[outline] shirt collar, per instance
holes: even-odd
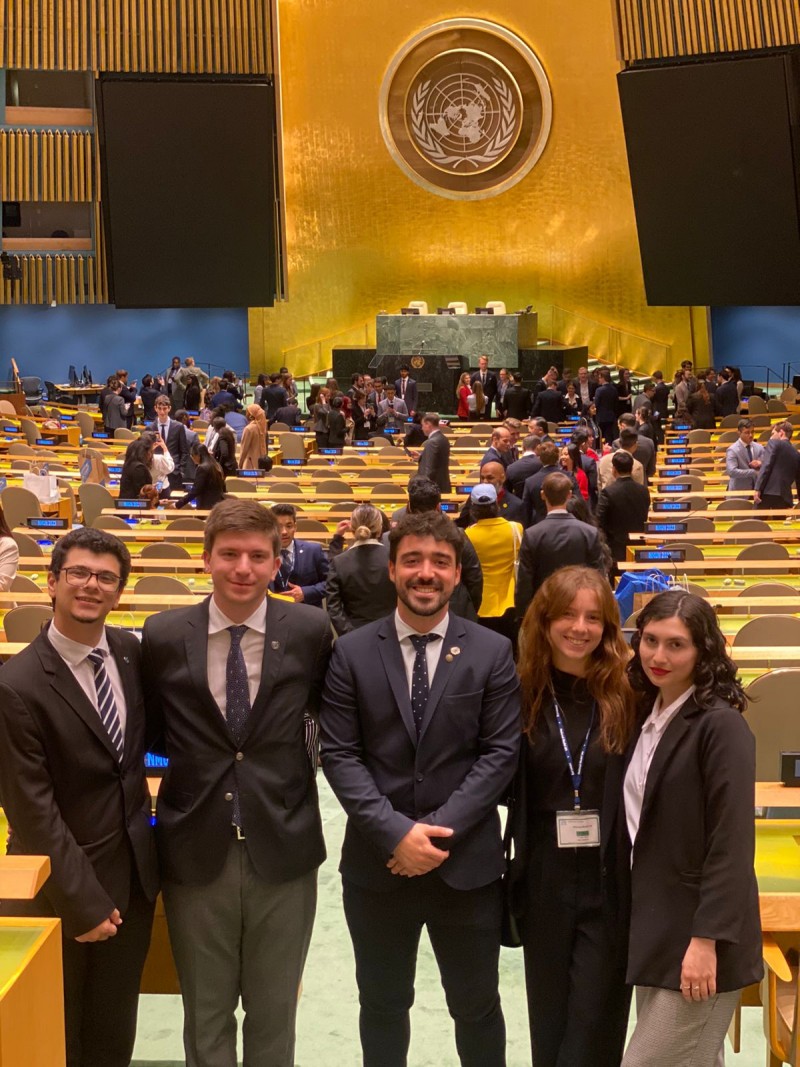
[[[569,514],[566,507],[559,507],[555,508],[552,508],[547,511],[545,518],[556,517],[565,515]]]
[[[209,603],[209,618],[208,632],[211,636],[237,624],[228,618],[217,605],[212,594]],[[265,597],[249,618],[245,619],[243,625],[262,634],[265,633],[266,626],[267,598]]]
[[[695,686],[692,685],[674,701],[665,708],[661,708],[661,694],[657,696],[650,715],[643,725],[643,729],[648,728],[660,735],[664,733],[667,727],[686,702],[695,693]]]
[[[105,655],[110,654],[106,633],[104,628],[102,636],[96,645],[88,645],[73,640],[60,633],[52,620],[47,633],[48,638],[58,654],[73,669],[86,660],[90,652],[97,648],[103,651]]]
[[[394,618],[397,635],[399,641],[418,635],[420,631],[417,631],[402,620],[398,610],[395,608]],[[436,634],[444,640],[447,632],[450,616],[448,612],[440,622],[428,632],[431,634]]]

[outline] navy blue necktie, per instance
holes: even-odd
[[[241,640],[248,627],[244,625],[227,627],[232,639],[226,665],[226,716],[228,725],[238,746],[241,742],[247,720],[251,710],[247,670],[241,647]],[[241,828],[241,817],[238,787],[234,792],[232,823]]]
[[[752,462],[752,450],[751,445],[747,444],[746,447],[748,462]]]
[[[415,658],[412,671],[411,698],[412,710],[417,736],[419,738],[423,722],[429,694],[429,679],[427,665],[426,649],[429,642],[440,639],[440,635],[436,634],[410,635],[410,639],[415,651]]]

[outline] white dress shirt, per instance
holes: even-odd
[[[659,693],[650,714],[644,723],[625,777],[623,791],[628,832],[632,845],[634,844],[640,823],[648,773],[656,750],[669,724],[694,692],[696,686],[692,685],[673,702],[665,708],[661,708],[661,694]]]
[[[99,715],[94,667],[87,657],[96,647],[104,652],[104,665],[111,687],[123,737],[126,729],[127,713],[124,690],[116,662],[110,651],[105,630],[96,645],[86,645],[70,639],[59,632],[52,621],[47,632],[48,639],[58,654],[70,669],[76,680]]]
[[[410,640],[411,636],[421,636],[418,631],[404,622],[396,608],[395,615],[395,625],[402,655],[407,678],[409,694],[411,693],[413,670],[416,653],[414,646]],[[426,658],[429,687],[431,687],[442,651],[443,645],[449,622],[449,613],[435,626],[427,633],[439,635],[441,639],[428,642],[426,649]]]
[[[209,604],[207,676],[209,689],[224,718],[227,710],[226,691],[226,670],[231,641],[231,636],[227,631],[230,626],[238,625],[228,618],[217,605],[212,594]],[[261,679],[265,640],[267,601],[266,596],[258,607],[243,624],[248,628],[242,637],[241,646],[247,671],[249,696],[251,707],[255,701]]]

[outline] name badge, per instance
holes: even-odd
[[[600,827],[599,812],[595,810],[580,810],[578,811],[557,811],[556,816],[557,842],[559,848],[592,847],[600,847]]]

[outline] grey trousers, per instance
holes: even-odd
[[[245,1067],[293,1067],[298,992],[309,945],[316,907],[317,870],[287,883],[267,884],[255,873],[244,843],[233,839],[223,868],[216,881],[202,887],[164,883],[163,892],[170,937],[181,987],[184,1010],[184,1043],[187,1067],[237,1067],[237,1023],[234,1013],[240,998],[245,1015],[242,1029]]]
[[[725,992],[703,1001],[686,1001],[678,991],[636,986],[637,1023],[623,1058],[622,1067],[724,1067],[724,1040],[740,996],[740,991]]]

